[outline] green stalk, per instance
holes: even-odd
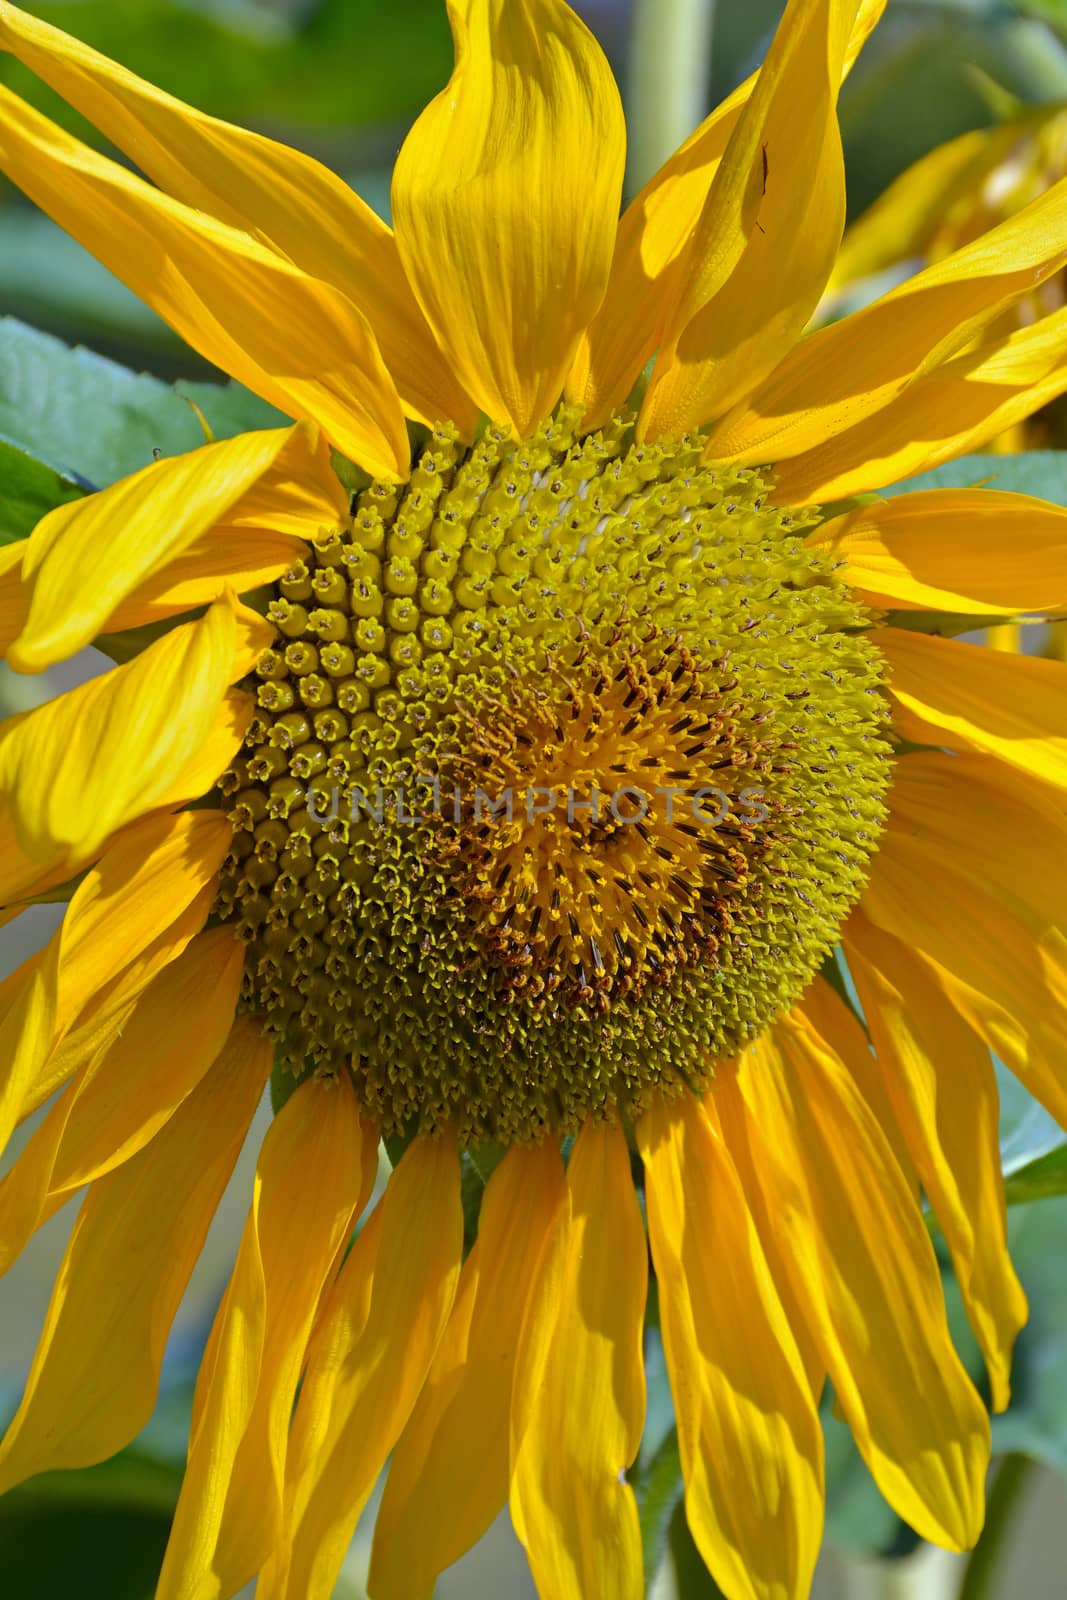
[[[982,1534],[968,1561],[959,1593],[959,1600],[992,1600],[997,1591],[998,1571],[1013,1524],[1015,1511],[1032,1465],[1027,1457],[1019,1453],[1009,1453],[1002,1458],[988,1497],[986,1519]]]
[[[630,197],[640,189],[707,114],[715,0],[633,0],[627,91],[628,153],[626,188]]]

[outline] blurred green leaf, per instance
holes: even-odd
[[[1007,1204],[1018,1205],[1067,1193],[1067,1138],[1058,1123],[1001,1062],[995,1061],[1000,1101],[1000,1152]]]
[[[0,544],[8,544],[25,538],[43,515],[54,507],[82,496],[85,491],[81,486],[11,442],[0,437]]]
[[[627,1475],[638,1504],[646,1585],[651,1587],[665,1555],[671,1518],[684,1490],[671,1392],[659,1323],[658,1285],[654,1277],[650,1280],[644,1343],[644,1361],[647,1401],[645,1425],[637,1458]]]
[[[1067,48],[1044,21],[1022,15],[1003,0],[893,0],[841,92],[840,117],[846,155],[850,216],[865,209],[900,172],[932,148],[972,128],[989,125],[989,106],[974,71],[976,67],[995,78],[1005,91],[1028,103],[1060,99],[1067,93]]]
[[[181,1469],[133,1448],[98,1466],[77,1471],[46,1473],[0,1498],[0,1593],[10,1597],[33,1596],[43,1600],[77,1594],[81,1600],[149,1600],[154,1590],[181,1481]]]
[[[684,1503],[678,1500],[669,1524],[668,1542],[674,1573],[676,1600],[723,1600],[722,1592],[709,1573],[696,1546],[686,1520]]]
[[[1022,1168],[1006,1180],[1005,1189],[1007,1204],[1012,1205],[1067,1194],[1067,1143]]]
[[[261,5],[209,7],[172,0],[85,0],[69,3],[35,4],[34,14],[67,31],[144,78],[204,110],[241,124],[290,121],[311,126],[348,128],[375,122],[410,121],[443,85],[451,68],[452,54],[446,11],[441,0],[407,0],[385,7],[377,0],[325,0],[270,10]],[[101,138],[22,66],[5,57],[0,64],[0,78],[65,126],[98,145]]]
[[[1045,450],[1010,454],[980,453],[964,456],[887,488],[883,493],[891,495],[918,490],[981,486],[1039,497],[1060,505],[1067,505],[1067,451]]]
[[[1009,1240],[1012,1257],[1030,1303],[1030,1320],[1019,1336],[1013,1365],[1011,1406],[992,1421],[993,1447],[996,1453],[1019,1452],[1042,1461],[1061,1473],[1067,1473],[1067,1251],[1063,1248],[1067,1232],[1067,1197],[1059,1196],[1012,1210],[1009,1220]]]
[[[630,1480],[638,1503],[646,1586],[651,1586],[658,1572],[666,1550],[672,1516],[681,1502],[684,1489],[676,1430],[672,1426],[658,1448],[645,1459]]]
[[[194,449],[206,442],[195,412],[176,390],[148,375],[134,373],[83,348],[70,348],[61,341],[8,317],[0,320],[0,437],[69,478],[85,480],[87,487],[102,487],[149,464],[157,454],[173,455]],[[282,414],[238,385],[183,384],[182,388],[199,406],[219,438],[249,429],[275,426],[286,421]]]
[[[0,256],[0,301],[12,314],[61,335],[105,345],[116,359],[123,360],[126,351],[137,352],[140,360],[191,371],[189,348],[159,317],[76,241],[49,218],[27,206],[11,204],[0,210],[4,244]]]
[[[910,1554],[918,1544],[918,1537],[887,1503],[874,1481],[855,1444],[849,1426],[833,1414],[829,1394],[821,1409],[826,1451],[826,1537],[843,1551],[886,1558],[898,1558]]]
[[[994,1060],[1000,1103],[1000,1146],[1002,1170],[1008,1177],[1064,1144],[1064,1132],[1052,1116],[1024,1087],[1002,1062]]]

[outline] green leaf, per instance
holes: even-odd
[[[1067,1193],[1067,1138],[1057,1122],[1028,1092],[1001,1062],[995,1061],[1001,1107],[1000,1118],[1000,1151],[1007,1203],[1014,1205]]]
[[[1067,1194],[1067,1145],[1063,1145],[1019,1170],[1005,1181],[1005,1192],[1007,1203],[1013,1205]]]
[[[684,1503],[680,1500],[675,1506],[669,1525],[668,1542],[674,1573],[675,1592],[679,1600],[724,1600],[722,1593],[708,1571],[694,1541],[686,1520]]]
[[[887,1503],[874,1481],[855,1444],[849,1426],[833,1414],[829,1395],[821,1408],[826,1450],[826,1538],[841,1550],[858,1554],[894,1558],[908,1555],[918,1544],[918,1537]]]
[[[204,432],[195,412],[176,390],[147,374],[137,374],[84,348],[75,348],[9,317],[0,319],[0,436],[67,478],[86,480],[87,486],[102,487],[149,464],[158,454],[175,455],[203,445]],[[181,387],[200,407],[217,437],[228,437],[245,430],[276,426],[288,419],[239,385],[188,384]]]
[[[1065,1134],[1053,1117],[1025,1088],[1003,1063],[994,1057],[994,1064],[1000,1101],[999,1136],[1002,1169],[1006,1176],[1013,1174],[1065,1143]]]
[[[1061,1473],[1067,1473],[1067,1251],[1063,1250],[1067,1229],[1067,1197],[1061,1195],[1012,1210],[1009,1219],[1009,1241],[1012,1257],[1030,1304],[1030,1317],[1017,1342],[1012,1377],[1012,1401],[1007,1411],[992,1420],[993,1449],[998,1453],[1017,1451],[1042,1461]]]
[[[29,454],[24,449],[8,440],[0,438],[0,544],[12,543],[26,538],[39,519],[54,507],[82,496],[85,490],[70,478]]]
[[[650,1286],[644,1345],[644,1362],[647,1398],[646,1419],[639,1454],[628,1475],[638,1506],[646,1584],[650,1591],[666,1551],[671,1517],[684,1491],[674,1413],[659,1322],[658,1285],[653,1277]]]
[[[650,1455],[638,1474],[631,1479],[638,1504],[646,1587],[651,1588],[666,1552],[671,1522],[676,1509],[681,1503],[684,1489],[676,1429],[672,1426],[658,1448]]]
[[[275,127],[289,122],[349,128],[377,121],[409,122],[444,84],[453,61],[446,12],[439,0],[405,0],[400,6],[383,6],[379,0],[328,0],[286,7],[296,17],[296,27],[277,14],[281,8],[254,1],[226,6],[224,15],[211,16],[206,6],[175,0],[83,0],[77,5],[37,2],[33,14],[67,30],[141,76],[203,109],[238,123],[267,122]],[[0,76],[29,100],[96,145],[101,137],[18,65],[1,58]]]
[[[131,1448],[109,1462],[79,1471],[46,1473],[0,1498],[0,1593],[13,1596],[32,1595],[41,1600],[76,1594],[83,1600],[149,1600],[155,1588],[181,1480],[181,1469]]]
[[[1058,505],[1067,505],[1067,452],[1046,450],[1016,453],[1009,455],[981,453],[964,456],[889,487],[884,492],[888,496],[918,490],[983,486],[998,490],[1026,494],[1048,500]],[[982,626],[982,619],[976,619],[975,626]]]

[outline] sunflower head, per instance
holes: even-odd
[[[800,993],[858,895],[882,819],[888,764],[878,660],[864,637],[865,613],[803,537],[811,519],[772,507],[764,474],[705,463],[699,438],[637,443],[631,415],[583,436],[578,409],[562,407],[526,441],[492,425],[467,449],[441,424],[403,487],[375,482],[279,581],[266,612],[279,637],[258,663],[257,711],[242,754],[221,781],[235,835],[216,909],[247,941],[245,1003],[265,1017],[292,1074],[350,1060],[365,1104],[387,1129],[432,1129],[453,1118],[468,1139],[509,1141],[576,1130],[589,1115],[640,1114],[652,1089],[697,1085]]]

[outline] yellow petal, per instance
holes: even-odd
[[[18,1118],[28,1091],[49,1049],[54,1031],[57,981],[58,945],[54,943],[44,955],[2,987],[3,1011],[0,1015],[0,1155],[4,1149]]]
[[[250,1021],[240,1020],[211,1071],[152,1142],[130,1161],[92,1186],[81,1209],[59,1273],[22,1402],[0,1449],[0,1490],[40,1471],[86,1466],[110,1456],[133,1438],[152,1416],[167,1334],[270,1071],[271,1047]]]
[[[642,1337],[647,1281],[647,1246],[622,1130],[589,1125],[579,1134],[568,1166],[567,1181],[571,1201],[561,1285],[545,1317],[527,1322],[516,1370],[516,1385],[527,1386],[531,1373],[524,1358],[532,1339],[549,1347],[537,1352],[540,1381],[512,1465],[511,1507],[516,1531],[526,1549],[539,1595],[575,1600],[598,1594],[640,1600],[644,1590],[640,1529],[635,1498],[623,1475],[639,1448],[645,1413]]]
[[[811,1024],[801,1006],[741,1058],[736,1080],[716,1084],[716,1098],[741,1095],[768,1216],[782,1237],[782,1256],[858,1446],[889,1504],[924,1537],[950,1548],[966,1548],[977,1538],[983,1518],[983,1486],[989,1451],[989,1419],[951,1344],[936,1260],[915,1195],[849,1069]]]
[[[456,382],[429,331],[404,276],[390,230],[338,176],[303,152],[213,118],[163,92],[70,36],[8,4],[0,15],[0,45],[24,62],[129,155],[150,179],[179,201],[257,237],[309,275],[340,289],[367,316],[407,409],[427,423],[449,418],[469,432],[478,415]]]
[[[156,808],[166,808],[201,798],[214,786],[220,775],[231,763],[242,743],[255,710],[255,701],[252,695],[242,690],[230,689],[223,695],[213,720],[202,742],[155,802]]]
[[[31,712],[8,720],[0,730],[0,785],[12,813],[18,841],[25,854],[45,866],[67,862],[72,870],[93,856],[100,844],[121,826],[153,808],[198,751],[216,721],[227,684],[231,682],[237,642],[237,623],[232,605],[223,598],[202,619],[176,627],[127,664],[112,669]]]
[[[1006,1409],[1010,1396],[1011,1354],[1015,1338],[1027,1317],[1027,1304],[1008,1255],[1005,1206],[998,1136],[998,1092],[989,1051],[960,1017],[908,947],[871,925],[858,910],[845,927],[845,950],[875,1048],[877,1062],[899,1126],[950,1247],[968,1316],[986,1361],[995,1411]]]
[[[449,9],[457,61],[450,83],[420,116],[401,148],[393,178],[393,212],[400,257],[428,321],[462,384],[485,413],[527,435],[558,400],[581,335],[600,304],[608,278],[623,175],[625,130],[618,93],[602,51],[587,29],[561,0],[450,0]]]
[[[107,633],[114,634],[141,627],[213,602],[227,587],[240,596],[276,580],[308,552],[306,542],[290,535],[250,527],[219,526],[194,541],[184,553],[170,562],[164,570],[140,583],[107,618]]]
[[[889,664],[894,726],[915,743],[934,743],[987,753],[1030,776],[1062,788],[1067,787],[1067,665],[1033,657],[990,651],[978,646],[888,627],[873,635]]]
[[[581,344],[568,383],[568,394],[586,405],[586,427],[599,427],[626,399],[642,368],[660,343],[667,313],[677,304],[685,278],[692,270],[692,255],[698,227],[724,153],[757,82],[758,73],[751,76],[710,114],[627,207],[619,225],[608,287],[602,305]],[[844,68],[846,74],[884,10],[885,0],[862,0],[850,40]]]
[[[233,1023],[243,969],[244,947],[227,928],[218,928],[201,934],[142,993],[109,1046],[87,1060],[77,1079],[51,1109],[0,1186],[0,1271],[6,1271],[37,1227],[76,1190],[118,1166],[145,1146],[202,1079],[226,1041]]]
[[[683,290],[679,308],[668,317],[663,342],[641,412],[640,431],[649,437],[679,436],[721,414],[756,386],[797,341],[823,293],[840,243],[845,217],[844,165],[835,105],[859,0],[796,0],[788,7],[721,166],[692,248],[700,288]]]
[[[134,956],[111,981],[90,998],[83,1011],[41,1065],[21,1107],[20,1120],[24,1120],[101,1051],[108,1048],[125,1025],[133,1007],[146,986],[187,948],[190,942],[202,931],[216,898],[216,885],[213,880],[194,896],[185,909],[168,922],[161,933]]]
[[[5,905],[4,922],[24,908],[18,904],[68,881],[73,874],[65,862],[47,864],[27,856],[19,841],[6,799],[0,794],[0,905]]]
[[[213,1346],[201,1367],[199,1417],[190,1442],[188,1462],[157,1593],[158,1600],[204,1600],[231,1596],[257,1572],[278,1536],[288,1428],[311,1321],[322,1285],[344,1236],[361,1182],[361,1134],[355,1094],[347,1077],[332,1080],[308,1079],[288,1100],[269,1129],[260,1154],[254,1196],[231,1281],[217,1317]]]
[[[128,973],[134,985],[139,983],[145,953],[203,889],[212,884],[232,839],[232,826],[222,813],[204,810],[174,815],[157,815],[140,820],[121,833],[75,890],[58,934],[60,961],[55,1033],[57,1040],[118,975]]]
[[[260,1581],[261,1600],[329,1600],[360,1512],[416,1401],[451,1310],[459,1274],[462,1232],[458,1161],[454,1138],[447,1134],[414,1141],[391,1176],[383,1200],[348,1256],[312,1342],[292,1434],[287,1470],[284,1542]]]
[[[719,461],[780,462],[827,443],[889,405],[920,375],[930,373],[972,344],[987,324],[1067,264],[1067,180],[1062,180],[1024,209],[970,244],[920,272],[867,307],[804,338],[738,413],[726,418],[709,436],[709,455]]]
[[[792,506],[841,499],[875,489],[987,445],[992,438],[1043,407],[1067,388],[1067,307],[1006,336],[1000,330],[956,358],[917,376],[901,395],[851,427],[844,427],[810,450],[782,463],[775,472],[774,499]]]
[[[245,434],[172,458],[160,460],[98,493],[56,509],[45,516],[28,539],[21,574],[32,590],[26,628],[8,651],[11,665],[18,671],[37,672],[79,650],[106,628],[118,605],[148,579],[162,573],[204,532],[227,517],[257,480],[274,477],[279,482],[308,475],[314,461],[326,477],[331,469],[318,451],[315,432],[305,425]]]
[[[807,1593],[819,1547],[823,1516],[823,1439],[808,1382],[730,1155],[700,1103],[688,1093],[671,1102],[657,1101],[637,1126],[638,1139],[646,1170],[650,1240],[660,1293],[660,1314],[686,1488],[686,1515],[699,1551],[716,1581],[733,1600],[788,1600]]]
[[[366,319],[352,302],[326,282],[309,276],[251,236],[165,195],[123,167],[82,145],[0,86],[0,168],[49,215],[104,263],[203,356],[291,415],[309,417],[320,424],[336,447],[376,476],[404,477],[409,467],[409,445],[397,394]]]
[[[806,540],[835,559],[839,577],[873,603],[901,609],[1013,614],[1067,606],[1067,509],[1030,496],[987,489],[945,489],[907,493],[867,505],[821,525]]]
[[[29,591],[23,581],[21,568],[26,542],[20,541],[0,549],[0,657],[5,657],[10,644],[18,635],[24,626],[29,600]]]
[[[508,1500],[509,1414],[517,1349],[531,1284],[535,1282],[546,1247],[564,1211],[567,1196],[560,1154],[554,1142],[546,1139],[539,1147],[511,1149],[491,1176],[481,1206],[477,1239],[464,1266],[452,1313],[416,1405],[394,1453],[377,1518],[368,1587],[375,1600],[423,1600],[431,1594],[435,1578],[479,1539]]]
[[[1067,1126],[1067,1039],[1062,1022],[1067,1004],[1067,941],[1062,928],[1062,908],[1067,899],[1067,833],[1062,812],[1005,768],[985,758],[910,754],[898,764],[890,817],[861,904],[867,919],[908,946],[971,1026],[1062,1124]]]

